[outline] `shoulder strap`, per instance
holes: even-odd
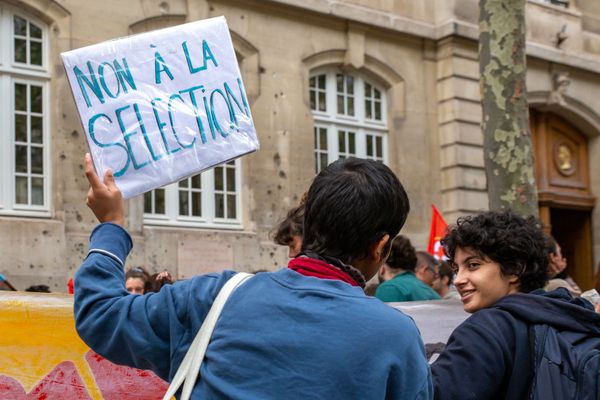
[[[173,378],[169,387],[162,400],[170,400],[175,394],[181,385],[184,384],[180,400],[185,400],[189,399],[197,378],[198,373],[217,321],[227,300],[233,291],[254,275],[249,273],[239,272],[230,278],[221,289],[218,294],[202,325]]]
[[[546,324],[529,324],[528,329],[531,365],[533,370],[533,377],[530,386],[528,399],[537,399],[536,395],[536,391],[538,371],[543,357],[544,357],[546,341],[550,327]]]

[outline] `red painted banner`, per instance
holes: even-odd
[[[151,372],[113,364],[87,347],[78,336],[75,330],[73,316],[73,296],[54,294],[7,292],[0,292],[0,325],[2,329],[0,336],[0,400],[89,400],[93,399],[130,400],[161,400],[169,385]]]

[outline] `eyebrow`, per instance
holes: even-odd
[[[479,261],[484,261],[480,256],[476,255],[473,255],[469,256],[463,260],[463,263],[466,263],[473,260],[474,259],[481,260]]]

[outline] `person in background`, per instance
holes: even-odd
[[[548,273],[549,280],[545,287],[545,291],[552,291],[559,287],[564,287],[574,296],[581,296],[582,291],[572,278],[566,274],[567,262],[566,258],[562,254],[562,249],[552,236],[547,236],[547,251],[549,264]]]
[[[460,295],[464,310],[473,314],[452,333],[444,350],[432,366],[436,399],[484,400],[489,399],[527,399],[533,380],[532,349],[530,345],[530,328],[535,324],[544,324],[559,330],[573,330],[582,335],[600,336],[600,315],[596,314],[590,302],[580,298],[573,299],[564,288],[547,293],[542,289],[548,278],[548,261],[545,236],[538,220],[532,217],[525,218],[508,211],[488,211],[481,214],[459,218],[455,226],[451,226],[441,243],[456,272],[454,283]]]
[[[150,281],[150,276],[144,268],[140,267],[133,267],[126,272],[125,277],[125,287],[128,292],[132,294],[142,294],[146,293],[147,287]]]
[[[451,299],[455,299],[459,300],[460,296],[453,284],[454,275],[454,271],[450,265],[447,261],[441,260],[436,267],[437,277],[433,283],[433,288],[444,300]]]
[[[284,246],[288,246],[289,250],[288,255],[289,258],[294,258],[299,255],[302,245],[304,210],[304,204],[302,201],[301,204],[289,210],[284,220],[281,221],[274,230],[273,239],[275,243]]]
[[[208,346],[192,394],[192,399],[260,399],[303,398],[337,400],[430,399],[432,395],[431,377],[420,335],[412,318],[363,293],[364,282],[375,275],[388,256],[391,242],[404,224],[410,207],[406,193],[398,179],[385,164],[371,160],[348,158],[333,162],[313,179],[305,204],[302,252],[280,271],[259,273],[238,288],[226,302]],[[163,287],[160,292],[136,296],[128,295],[124,287],[124,263],[134,243],[123,226],[125,220],[123,199],[111,173],[107,171],[103,183],[94,172],[90,156],[86,154],[85,169],[91,188],[86,201],[101,223],[91,233],[89,254],[75,275],[75,321],[78,334],[90,348],[114,363],[152,370],[164,380],[172,379],[223,285],[234,275],[233,271],[198,276]]]
[[[434,282],[437,278],[437,274],[436,269],[438,262],[432,255],[425,251],[416,251],[417,262],[415,272],[415,276],[432,288]]]
[[[394,239],[389,257],[387,261],[381,268],[379,272],[380,281],[384,281],[377,288],[374,296],[385,302],[395,302],[429,300],[439,300],[440,296],[428,285],[416,277],[415,270],[417,263],[417,257],[416,252],[409,239],[405,236],[399,235]]]

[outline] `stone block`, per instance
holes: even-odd
[[[450,77],[438,81],[437,87],[438,101],[442,101],[455,98],[468,100],[470,101],[479,102],[481,98],[478,80],[470,79],[459,77]]]
[[[453,76],[463,77],[468,79],[479,80],[479,63],[475,60],[458,57],[449,57],[443,59],[438,62],[437,75],[438,79],[441,79]]]
[[[452,167],[442,170],[441,175],[442,176],[441,183],[441,190],[444,191],[456,189],[463,189],[486,190],[486,180],[485,169],[481,168],[464,167],[458,166],[456,167]]]
[[[441,124],[457,120],[475,123],[480,123],[482,116],[481,103],[457,99],[450,99],[439,103],[438,108],[438,122]]]
[[[480,123],[460,121],[452,121],[439,126],[440,140],[440,144],[444,146],[452,144],[459,143],[481,146],[483,145],[483,134]]]
[[[480,168],[484,168],[484,163],[483,152],[481,147],[459,144],[455,144],[442,148],[441,153],[441,168],[447,168],[457,166],[463,166]]]
[[[488,197],[487,192],[483,191],[457,189],[455,190],[451,190],[443,193],[442,198],[442,208],[447,213],[462,213],[471,214],[479,211],[488,209]]]

